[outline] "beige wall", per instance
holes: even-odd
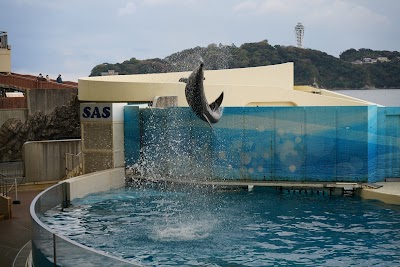
[[[60,107],[64,105],[67,105],[72,96],[77,94],[77,88],[67,88],[63,89],[43,89],[27,90],[26,97],[27,95],[27,105],[29,112],[29,116],[41,110],[44,114],[49,114],[53,112],[56,106]]]
[[[5,219],[10,219],[12,218],[12,214],[11,203],[12,202],[10,197],[0,196],[0,215],[3,215]]]
[[[157,96],[178,96],[178,106],[187,106],[187,104],[184,92],[185,84],[178,81],[180,78],[189,76],[191,72],[181,72],[177,73],[169,73],[137,75],[112,76],[92,77],[79,79],[78,84],[78,95],[80,101],[98,101],[123,102],[136,101],[151,102]],[[216,99],[223,90],[225,93],[224,106],[237,106],[255,99],[255,95],[248,94],[248,90],[256,90],[257,93],[262,93],[266,86],[274,89],[287,91],[293,89],[293,82],[294,78],[293,67],[293,62],[277,65],[249,68],[205,71],[205,79],[204,84],[206,96],[210,103]]]
[[[115,169],[100,171],[76,177],[66,180],[68,190],[69,194],[68,199],[71,201],[77,198],[81,198],[91,193],[95,193],[123,187],[125,184],[125,168],[117,168]]]
[[[400,205],[400,182],[380,182],[375,184],[383,186],[375,189],[369,188],[362,188],[364,189],[358,191],[357,193],[362,197],[366,199],[372,199],[379,200],[388,204]]]
[[[325,97],[334,98],[338,99],[339,102],[348,103],[353,103],[356,105],[375,105],[377,104],[371,102],[359,99],[345,95],[335,92],[324,89],[321,89],[309,86],[294,86],[294,90],[302,92],[310,93],[311,94],[321,95]]]
[[[63,179],[66,175],[65,153],[68,153],[76,155],[81,151],[81,141],[78,139],[74,139],[70,140],[40,141],[26,142],[23,146],[23,160],[25,164],[25,181],[29,183],[32,182],[55,181]]]
[[[116,168],[125,166],[124,141],[124,117],[123,110],[126,103],[103,103],[99,104],[95,103],[81,103],[81,133],[82,143],[83,165],[83,173],[89,173],[101,170]],[[84,117],[83,114],[85,108],[90,108],[91,112],[97,108],[102,112],[103,108],[109,108],[109,109],[111,115],[103,118],[95,116]]]
[[[8,119],[13,118],[17,118],[21,119],[22,124],[23,123],[25,122],[28,115],[28,109],[1,109],[0,112],[0,128]]]
[[[20,118],[23,124],[25,122],[28,116],[33,114],[41,110],[44,114],[49,114],[53,112],[56,106],[60,107],[67,104],[71,98],[72,94],[77,94],[77,89],[73,88],[68,89],[42,89],[28,90],[26,94],[27,104],[27,109],[0,109],[0,128],[4,123],[4,122],[11,118]]]
[[[277,65],[249,68],[218,70],[205,71],[205,77],[204,86],[207,99],[211,103],[224,91],[223,107],[238,106],[342,106],[369,105],[364,101],[348,98],[326,91],[322,93],[312,93],[311,87],[294,89],[294,63],[286,63]],[[78,79],[78,96],[80,101],[115,102],[151,102],[156,96],[178,96],[178,106],[187,106],[184,90],[186,84],[178,82],[180,78],[189,76],[191,72],[181,72],[179,73],[171,73],[113,76],[91,77]]]
[[[4,48],[0,48],[0,72],[4,72],[7,73],[11,72],[11,50],[6,49]]]

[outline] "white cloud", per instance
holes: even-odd
[[[361,2],[358,4],[352,1],[336,0],[299,0],[295,1],[291,0],[245,0],[232,7],[233,11],[238,12],[246,12],[255,15],[266,16],[264,15],[277,16],[285,16],[297,18],[311,23],[320,24],[352,25],[353,27],[364,27],[367,25],[374,25],[378,24],[384,26],[389,24],[388,18],[366,6]]]
[[[293,2],[295,1],[281,0],[247,0],[242,2],[241,2],[233,7],[234,11],[238,12],[242,11],[260,14],[267,14],[272,13],[277,14],[281,14],[290,12],[294,10],[299,1]]]
[[[264,13],[283,14],[292,13],[297,9],[296,5],[299,3],[298,1],[294,2],[293,1],[289,2],[286,0],[268,0],[261,2],[258,8],[257,7],[258,12]]]
[[[151,6],[155,6],[172,5],[189,5],[193,4],[197,2],[197,0],[143,0],[143,4],[149,5]]]
[[[256,10],[257,6],[258,8],[258,3],[254,1],[250,0],[246,0],[248,1],[244,1],[234,6],[233,9],[235,12],[248,11]]]
[[[129,15],[135,12],[136,10],[136,6],[133,2],[129,2],[127,3],[126,3],[125,7],[119,8],[118,7],[117,12],[118,16],[124,16]]]
[[[61,10],[65,7],[64,3],[60,2],[61,1],[43,0],[39,1],[35,0],[16,0],[16,4],[17,4],[22,7],[30,6],[33,7],[45,9],[57,10]]]
[[[331,4],[325,3],[317,8],[312,9],[308,16],[310,20],[316,23],[326,22],[339,25],[356,28],[362,28],[366,29],[367,25],[384,26],[389,25],[389,21],[387,17],[367,7],[360,4],[355,4],[350,1],[336,0],[331,2],[330,0]]]
[[[28,71],[36,75],[40,72],[56,75],[60,72],[66,80],[89,75],[91,69],[98,64],[105,62],[115,63],[134,57],[141,59],[167,56],[174,52],[197,46],[206,46],[211,43],[235,43],[236,45],[268,39],[272,44],[295,45],[294,26],[300,21],[305,27],[305,46],[335,55],[350,48],[369,48],[379,50],[398,50],[400,41],[399,27],[400,19],[396,12],[400,6],[400,0],[386,0],[378,2],[374,0],[204,0],[122,0],[110,1],[87,0],[83,1],[73,0],[65,1],[43,0],[16,0],[2,2],[4,24],[2,30],[9,32],[9,41],[13,48],[12,65],[13,70]],[[105,19],[111,12],[116,17],[121,16],[111,22]],[[126,27],[126,25],[142,25],[144,20],[147,27]]]

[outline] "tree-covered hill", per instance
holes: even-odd
[[[368,49],[350,49],[344,52],[337,58],[317,50],[299,48],[291,46],[270,45],[267,40],[255,43],[246,43],[238,47],[234,45],[211,44],[206,47],[197,47],[181,51],[170,55],[163,59],[158,58],[142,60],[132,58],[121,63],[112,64],[106,63],[95,66],[92,70],[90,76],[98,76],[109,70],[114,70],[121,75],[132,74],[159,73],[193,70],[200,60],[204,61],[206,69],[218,69],[239,68],[260,66],[290,62],[294,62],[295,70],[295,85],[317,85],[321,87],[330,89],[341,88],[361,88],[365,87],[388,88],[400,88],[400,52],[376,51]],[[357,60],[361,60],[366,57],[373,58],[386,57],[389,62],[378,62],[371,64],[352,64]]]
[[[397,60],[397,57],[400,57],[400,52],[394,51],[377,51],[363,48],[358,50],[352,49],[347,50],[344,52],[340,54],[340,59],[351,62],[362,59],[367,57],[371,58],[386,57],[390,60]]]

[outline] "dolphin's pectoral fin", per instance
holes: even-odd
[[[183,78],[183,77],[179,79],[179,82],[182,82],[187,84],[188,82],[188,78]],[[205,80],[205,77],[202,79]]]
[[[222,92],[218,98],[214,101],[217,105],[219,107],[222,103],[224,95],[224,92]]]
[[[208,123],[211,128],[213,129],[213,128],[210,121],[209,120],[205,114],[204,113],[202,114],[205,119]]]
[[[180,82],[186,83],[187,85],[188,79],[189,78],[180,78],[179,81]]]
[[[212,103],[209,105],[212,110],[214,111],[218,109],[222,103],[224,94],[223,91],[220,96]]]

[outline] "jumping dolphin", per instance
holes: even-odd
[[[197,116],[204,121],[206,121],[210,126],[212,128],[211,124],[219,121],[222,115],[222,111],[220,106],[223,100],[223,91],[221,94],[214,102],[209,105],[205,96],[203,84],[204,76],[203,68],[204,64],[200,63],[199,67],[194,70],[188,78],[182,78],[178,81],[186,83],[185,92],[186,98],[189,105]]]

